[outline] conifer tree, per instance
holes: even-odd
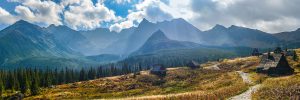
[[[2,99],[2,97],[5,87],[2,79],[4,78],[1,76],[0,81],[0,99]]]
[[[85,70],[82,68],[79,74],[80,76],[79,77],[79,81],[85,81],[86,79],[86,77]]]
[[[62,68],[59,74],[58,80],[58,84],[64,84],[65,82],[65,78],[64,74],[65,76],[64,71]]]
[[[31,82],[32,82],[31,84],[31,88],[30,91],[31,89],[31,94],[34,95],[38,95],[39,94],[39,90],[38,83],[36,77],[37,76],[33,76],[32,80],[33,79]]]
[[[26,94],[29,89],[29,82],[27,76],[28,78],[26,70],[21,70],[21,72],[19,72],[20,82],[20,89],[21,93]]]
[[[103,77],[103,75],[102,66],[100,66],[99,68],[98,66],[97,74],[97,78]]]
[[[140,62],[138,66],[138,71],[142,71],[142,69],[143,71],[142,66]]]
[[[44,73],[44,79],[43,77],[44,81],[44,85],[42,86],[46,87],[50,87],[52,84],[51,74],[50,70],[46,70]]]
[[[52,84],[57,85],[58,83],[58,78],[59,78],[58,74],[59,76],[58,72],[57,68],[56,68],[53,73],[52,78],[53,76],[52,80]]]
[[[95,70],[91,67],[89,71],[88,72],[88,79],[91,80],[96,78],[96,74]]]
[[[298,56],[295,50],[293,53],[293,60],[296,61],[298,60]]]

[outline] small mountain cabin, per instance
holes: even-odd
[[[287,60],[285,55],[283,54],[275,54],[277,53],[272,54],[268,53],[268,54],[263,55],[260,62],[259,66],[256,68],[256,72],[259,73],[268,74],[270,76],[275,76],[290,75],[294,73],[294,69],[290,67],[290,66]]]
[[[280,48],[282,47],[276,47],[276,49],[274,51],[275,54],[280,54],[284,51]]]
[[[261,52],[260,54],[258,48],[254,48],[251,55],[254,56],[260,56],[261,54]]]
[[[200,68],[200,64],[198,62],[194,61],[190,61],[187,65],[189,67],[193,69]]]
[[[167,71],[165,67],[161,65],[155,64],[157,65],[153,65],[150,71],[150,73],[155,75],[162,76],[166,76],[166,71]]]
[[[294,52],[296,51],[293,50],[286,50],[285,53],[286,56],[294,56]]]

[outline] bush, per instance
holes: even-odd
[[[161,85],[165,83],[165,81],[157,76],[155,75],[141,75],[137,77],[137,81],[145,83],[148,83],[155,86]]]

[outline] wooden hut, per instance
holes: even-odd
[[[193,69],[200,68],[200,64],[198,62],[194,61],[190,61],[187,65],[189,67]]]
[[[259,48],[254,48],[251,55],[254,56],[260,56],[261,54],[258,49]]]
[[[156,75],[161,76],[165,76],[166,75],[166,71],[167,71],[165,67],[161,65],[157,64],[155,65],[153,65],[150,71],[150,73]]]
[[[274,51],[275,54],[280,54],[284,51],[280,48],[282,47],[276,47],[276,49]]]
[[[292,50],[287,50],[284,52],[286,56],[294,56],[295,53],[294,52],[296,51]]]
[[[283,54],[275,54],[277,53],[272,54],[268,53],[268,54],[263,55],[260,62],[259,66],[256,68],[256,72],[258,73],[262,73],[267,74],[271,76],[278,76],[285,75],[289,75],[293,74],[294,70],[295,69],[291,68],[287,60],[285,55]]]

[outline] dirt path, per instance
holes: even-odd
[[[249,89],[245,92],[239,95],[229,98],[229,100],[251,100],[251,97],[252,93],[257,91],[259,87],[260,89],[261,85],[262,84],[259,84],[249,87]],[[250,84],[254,82],[250,79],[250,78],[248,73],[245,73],[241,71],[237,71],[240,75],[242,77],[243,81]]]
[[[250,78],[248,73],[245,73],[241,71],[237,71],[238,74],[239,72],[239,74],[242,78],[244,82],[249,84],[253,83],[251,79]]]
[[[178,93],[174,94],[162,95],[143,96],[139,97],[132,97],[117,99],[112,99],[115,100],[143,100],[152,99],[150,100],[155,99],[161,99],[165,97],[169,97],[178,96],[187,95],[203,93],[203,91],[194,91],[192,92]],[[261,85],[259,84],[254,86],[249,87],[249,89],[243,93],[239,95],[229,98],[229,100],[251,100],[251,94],[257,90]],[[245,73],[241,71],[237,71],[245,83],[252,84],[253,82],[250,78],[248,73]],[[216,64],[214,65],[212,66],[214,66],[218,65]],[[167,69],[170,70],[174,70],[172,69]]]
[[[167,97],[177,97],[175,96],[179,97],[177,96],[193,95],[197,94],[206,93],[202,91],[194,91],[192,92],[178,93],[174,94],[160,95],[145,96],[137,97],[131,97],[127,98],[115,99],[113,100],[161,100]]]

